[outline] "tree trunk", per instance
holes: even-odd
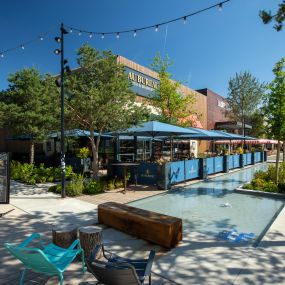
[[[95,143],[94,131],[92,130],[90,130],[90,138],[92,153],[93,157],[92,166],[92,172],[93,170],[92,178],[94,179],[98,179],[98,155],[99,149],[100,137],[100,133],[99,133]]]
[[[275,181],[278,186],[279,171],[279,167],[280,155],[280,149],[281,143],[280,145],[280,140],[278,139],[277,149],[276,162],[276,172]]]
[[[33,140],[32,139],[30,146],[30,164],[33,164],[34,162],[34,158],[35,148],[35,144]]]
[[[283,162],[285,162],[285,139],[283,142]]]

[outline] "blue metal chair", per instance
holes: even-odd
[[[68,249],[63,248],[59,247],[52,243],[45,246],[41,238],[40,234],[35,233],[18,245],[10,243],[5,243],[4,245],[7,250],[15,257],[21,261],[25,266],[21,279],[19,284],[22,285],[25,277],[26,270],[30,269],[36,272],[45,274],[51,276],[55,275],[59,276],[60,280],[60,285],[64,284],[63,283],[63,273],[65,270],[75,258],[79,254],[81,254],[82,260],[82,268],[83,274],[85,271],[84,252],[80,245],[80,241],[78,239],[73,242]],[[34,239],[38,239],[40,244],[41,248],[37,247],[27,247]]]
[[[98,244],[94,249],[90,257],[86,260],[86,264],[89,271],[95,276],[98,281],[97,284],[120,285],[143,285],[145,280],[148,276],[148,284],[151,285],[151,269],[154,259],[155,255],[155,251],[151,250],[147,259],[129,259],[120,257],[114,254],[108,252],[104,250],[104,246],[102,244]],[[102,261],[97,259],[97,255],[102,251],[103,255],[106,261]]]

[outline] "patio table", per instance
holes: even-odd
[[[126,180],[127,172],[127,167],[130,166],[139,166],[139,163],[131,162],[123,162],[121,163],[114,163],[111,165],[118,166],[122,166],[124,171],[124,193],[126,193],[127,187],[127,178]]]

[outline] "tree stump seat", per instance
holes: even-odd
[[[71,225],[57,225],[52,227],[52,239],[54,244],[60,247],[64,248],[68,248],[77,238],[77,226]]]
[[[167,248],[173,248],[178,242],[182,240],[182,220],[178,218],[140,209],[126,205],[113,202],[108,202],[98,205],[98,217],[99,223],[105,224],[128,234],[133,235],[145,240],[149,241]]]
[[[101,244],[102,242],[102,228],[101,228],[97,226],[87,226],[85,227],[80,227],[79,230],[79,236],[81,247],[82,247],[84,251],[84,255],[87,259],[90,256],[93,250],[97,244]],[[101,252],[99,257],[98,255],[97,258],[100,258],[101,256]]]

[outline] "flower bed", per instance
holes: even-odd
[[[243,189],[246,189],[260,191],[276,193],[285,193],[285,164],[284,162],[280,164],[279,177],[279,181],[277,185],[275,182],[275,173],[276,175],[275,165],[269,165],[268,170],[266,171],[257,171],[254,175],[254,177],[251,182],[243,185]]]

